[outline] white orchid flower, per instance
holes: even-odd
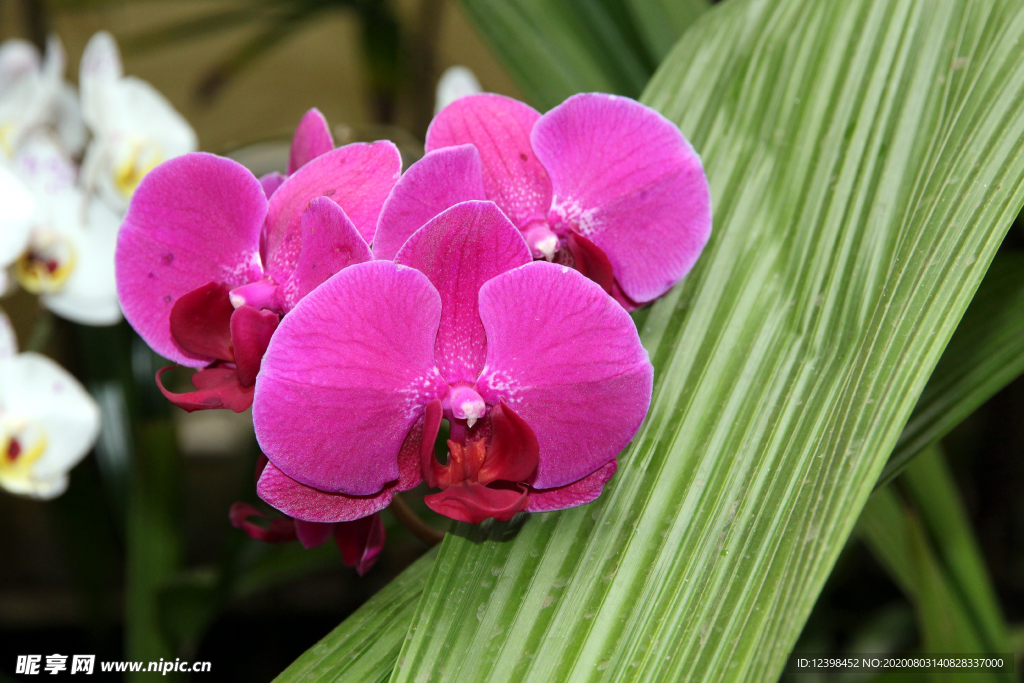
[[[0,312],[0,486],[12,493],[39,499],[52,499],[67,490],[69,472],[93,447],[100,431],[100,411],[98,406],[78,381],[65,370],[47,357],[29,352],[19,354],[9,320]]]
[[[37,201],[28,246],[13,268],[17,280],[28,291],[39,295],[43,304],[58,315],[74,322],[89,325],[108,325],[117,323],[122,317],[116,294],[114,259],[120,216],[98,198],[86,194],[76,184],[76,168],[54,141],[44,136],[38,136],[26,143],[15,161],[16,172],[34,192]]]
[[[466,67],[457,65],[448,68],[440,77],[436,90],[435,115],[457,99],[467,96],[481,93],[482,89],[478,80],[472,71]]]
[[[99,32],[90,39],[82,56],[79,81],[84,119],[93,134],[83,162],[83,177],[87,190],[95,189],[114,211],[124,212],[132,194],[145,174],[164,160],[197,150],[196,134],[188,123],[158,91],[145,81],[124,74],[117,44],[109,33]]]
[[[78,154],[84,146],[86,133],[75,89],[64,81],[65,52],[58,38],[52,37],[48,40],[45,58],[41,58],[37,49],[32,44],[20,39],[11,39],[0,44],[0,149],[7,158],[13,158],[24,139],[48,128],[57,134],[62,145],[69,154]]]

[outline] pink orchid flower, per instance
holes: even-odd
[[[524,235],[533,256],[572,266],[598,283],[630,310],[661,296],[690,271],[709,238],[712,224],[710,191],[700,158],[675,125],[649,107],[624,97],[595,93],[575,95],[543,115],[522,102],[489,93],[459,98],[439,113],[427,131],[426,156],[405,173],[383,209],[374,239],[375,258],[393,258],[404,243],[425,221],[458,202],[484,198],[495,202]]]
[[[118,237],[116,260],[117,291],[126,319],[155,351],[181,365],[202,369],[191,378],[196,390],[178,395],[164,389],[159,372],[156,379],[167,399],[188,411],[226,407],[240,413],[251,405],[256,378],[267,343],[282,318],[301,298],[342,268],[372,259],[368,245],[383,204],[401,172],[401,160],[397,148],[388,141],[351,144],[336,149],[320,112],[312,110],[304,117],[294,137],[288,178],[260,181],[238,162],[205,153],[187,154],[162,163],[145,176],[135,192]]]
[[[379,513],[348,522],[326,523],[310,522],[286,516],[267,519],[266,515],[251,505],[241,502],[233,503],[229,513],[231,525],[243,531],[252,538],[267,543],[284,543],[297,540],[307,549],[318,547],[333,538],[342,556],[343,564],[355,568],[360,576],[364,576],[375,563],[385,543],[385,529]],[[262,455],[256,469],[257,481],[269,461]],[[255,520],[266,520],[265,525]]]
[[[281,323],[269,345],[256,386],[253,414],[257,438],[270,460],[256,487],[264,501],[296,519],[326,523],[359,519],[386,507],[396,493],[425,481],[443,490],[425,498],[432,510],[472,524],[490,517],[505,521],[518,512],[554,510],[591,502],[615,471],[617,455],[639,428],[651,401],[653,370],[628,313],[597,285],[568,267],[533,260],[523,236],[493,202],[468,200],[440,213],[409,239],[392,261],[379,260],[347,267],[301,301]],[[433,447],[443,417],[450,421],[449,462],[443,466],[433,457]]]

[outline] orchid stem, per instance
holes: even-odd
[[[421,541],[432,547],[438,544],[444,539],[445,533],[433,528],[420,519],[416,514],[401,497],[400,494],[395,494],[391,504],[390,509],[397,521]]]
[[[55,319],[52,313],[47,309],[40,307],[27,344],[25,350],[39,353],[43,353],[49,345],[54,333],[55,327]]]

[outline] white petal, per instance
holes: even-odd
[[[14,167],[16,173],[36,194],[42,204],[39,208],[44,211],[48,208],[49,198],[56,194],[74,190],[78,172],[74,163],[53,137],[44,133],[37,133],[27,138],[23,143],[15,160]]]
[[[80,64],[79,86],[81,91],[82,108],[86,123],[96,131],[99,127],[98,122],[103,118],[102,103],[105,98],[104,92],[121,78],[123,73],[119,51],[116,42],[110,34],[104,31],[100,31],[92,36],[83,53]]]
[[[436,93],[435,114],[459,98],[481,93],[483,89],[472,71],[466,67],[457,65],[448,68],[442,75],[437,86]]]
[[[33,193],[14,173],[5,166],[0,166],[0,269],[7,267],[20,257],[27,247],[31,231],[33,217],[36,212],[36,203]]]
[[[7,315],[2,311],[0,311],[0,360],[12,358],[17,352],[17,342],[13,327]]]
[[[114,262],[117,235],[122,218],[99,200],[94,198],[87,206],[86,215],[82,216],[84,204],[61,212],[54,226],[57,233],[70,242],[75,253],[75,266],[63,287],[57,293],[42,295],[41,300],[44,305],[59,316],[80,324],[101,326],[115,324],[123,318],[117,298]]]
[[[26,77],[38,74],[41,70],[40,57],[37,49],[30,42],[20,39],[9,39],[0,44],[0,93],[8,93],[17,82]]]
[[[77,380],[55,362],[44,356],[28,352],[0,362],[0,415],[5,419],[23,420],[41,427],[46,439],[46,449],[32,467],[32,478],[45,486],[64,475],[88,453],[98,437],[100,425],[100,412],[96,403]]]

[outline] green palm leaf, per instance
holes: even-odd
[[[897,477],[918,453],[944,436],[975,410],[1024,371],[1024,254],[1011,252],[997,255],[984,280],[942,356],[876,485],[877,489]]]
[[[1024,56],[1015,42],[1024,28],[1024,11],[1012,2],[731,0],[706,14],[671,53],[643,98],[678,123],[705,157],[715,203],[716,231],[704,257],[685,283],[653,308],[641,332],[658,372],[653,407],[613,483],[598,502],[582,508],[480,527],[457,525],[442,546],[392,680],[774,680],[936,361],[973,294],[1022,199],[1024,124]]]

